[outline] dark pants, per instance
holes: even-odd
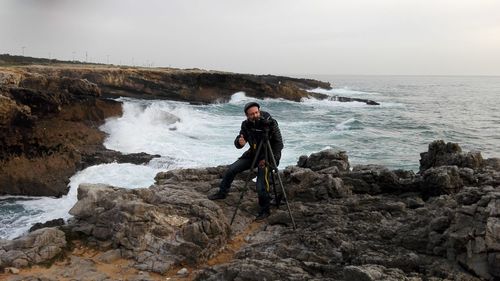
[[[234,179],[237,174],[249,169],[252,163],[252,159],[246,158],[240,158],[230,165],[228,169],[224,172],[222,180],[219,187],[220,191],[224,193],[228,193],[232,183]],[[261,212],[268,212],[270,203],[269,186],[269,177],[270,171],[266,172],[266,168],[262,168],[258,167],[256,187],[258,195],[258,199]]]

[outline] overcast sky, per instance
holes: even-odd
[[[347,74],[448,75],[500,75],[500,1],[496,0],[323,0],[178,0],[138,1],[118,0],[0,0],[0,53],[20,54],[24,51],[27,56],[85,60],[113,63],[211,69],[258,74]]]

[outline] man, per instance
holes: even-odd
[[[250,148],[225,171],[217,193],[207,196],[211,200],[225,199],[232,183],[237,174],[251,168],[252,161],[255,158],[258,146],[264,136],[265,129],[268,128],[269,132],[268,136],[272,151],[275,157],[276,165],[279,165],[279,161],[281,157],[281,151],[283,148],[283,143],[281,133],[277,121],[272,118],[270,114],[264,111],[260,111],[260,105],[255,102],[250,102],[245,105],[244,110],[247,119],[242,122],[240,131],[234,142],[236,148],[241,149],[248,143]],[[267,157],[271,163],[265,163],[265,147],[263,143],[260,153],[257,156],[256,162],[258,169],[256,184],[260,209],[258,214],[255,220],[260,220],[264,219],[270,215],[269,175],[272,164],[270,152]]]

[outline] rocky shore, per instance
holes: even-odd
[[[121,103],[109,98],[128,97],[147,99],[164,99],[197,103],[225,102],[236,92],[243,91],[249,96],[260,98],[266,97],[281,98],[298,101],[303,97],[315,96],[325,98],[320,94],[310,93],[305,90],[320,87],[329,89],[331,84],[309,79],[298,79],[279,76],[240,74],[193,69],[187,70],[164,68],[136,68],[66,63],[30,58],[0,55],[0,195],[61,196],[67,193],[69,179],[75,172],[91,165],[113,162],[147,163],[155,155],[140,154],[124,155],[118,152],[105,149],[102,144],[106,135],[97,128],[109,117],[118,117],[122,114]],[[35,61],[44,65],[32,65]]]
[[[421,154],[419,173],[401,170],[391,170],[379,165],[350,166],[346,151],[328,150],[301,157],[296,165],[285,168],[281,173],[297,228],[293,230],[286,208],[273,209],[270,217],[260,224],[252,222],[256,211],[256,196],[252,191],[247,194],[233,226],[228,224],[244,183],[245,174],[236,179],[229,195],[224,201],[209,201],[205,195],[215,191],[225,167],[175,170],[159,173],[151,187],[132,190],[102,185],[80,185],[77,202],[70,212],[74,217],[65,226],[39,229],[19,239],[0,242],[0,266],[14,273],[0,275],[7,280],[111,280],[159,280],[167,277],[171,280],[450,280],[498,280],[500,276],[500,158],[483,159],[480,152],[463,152],[458,144],[435,141],[429,145],[428,151]],[[123,278],[101,269],[104,264],[114,265],[123,272],[136,268]],[[95,259],[74,253],[75,241],[93,251]],[[37,268],[36,274],[24,268],[45,263],[54,264],[46,272]]]

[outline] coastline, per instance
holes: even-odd
[[[42,273],[48,280],[66,278],[118,280],[123,273],[133,280],[154,280],[168,278],[194,280],[232,280],[236,277],[247,280],[278,279],[296,280],[315,279],[350,280],[446,280],[450,279],[487,280],[500,277],[499,218],[500,158],[484,159],[479,151],[464,152],[458,144],[435,140],[421,156],[419,172],[389,169],[377,164],[351,166],[347,152],[331,149],[301,156],[296,164],[281,171],[298,229],[292,230],[287,212],[281,206],[262,224],[254,224],[255,194],[247,195],[233,226],[229,221],[244,183],[245,174],[238,177],[228,198],[222,202],[209,201],[205,195],[215,191],[224,171],[224,166],[193,169],[180,169],[157,173],[153,186],[133,190],[100,184],[81,184],[78,190],[78,201],[69,212],[74,216],[67,224],[54,227],[43,227],[16,239],[0,241],[0,268],[21,273],[1,275],[9,280],[35,280]],[[308,80],[287,80],[283,77],[246,75],[187,70],[118,69],[106,67],[17,66],[0,68],[0,124],[6,133],[2,135],[2,166],[0,182],[4,186],[36,186],[36,194],[61,196],[65,191],[65,176],[86,165],[112,162],[145,163],[157,156],[145,154],[126,155],[105,149],[102,145],[104,134],[97,129],[107,117],[121,115],[121,104],[107,98],[122,96],[156,98],[205,103],[224,101],[237,89],[248,86],[250,97],[262,98],[269,91],[274,97],[295,99],[312,95],[305,88],[319,86]],[[33,194],[34,190],[19,188],[13,194]],[[39,183],[25,177],[26,171],[33,172]],[[187,277],[176,274],[184,267],[188,269]],[[43,264],[52,265],[42,270]]]

